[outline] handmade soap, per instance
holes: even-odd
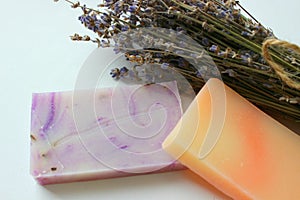
[[[173,130],[163,143],[163,148],[171,155],[179,160],[183,164],[223,192],[234,199],[252,199],[267,200],[300,199],[300,137],[261,111],[249,102],[232,90],[226,86],[219,79],[210,79],[197,96]]]
[[[61,183],[65,182],[91,180],[105,178],[131,175],[143,173],[152,173],[184,168],[163,150],[161,144],[177,123],[182,114],[181,103],[176,82],[168,82],[157,84],[124,86],[113,88],[104,88],[95,90],[83,90],[70,92],[40,93],[33,94],[32,100],[31,141],[31,174],[41,184]]]

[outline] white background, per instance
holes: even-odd
[[[0,17],[1,21],[0,42],[0,90],[1,94],[0,103],[1,108],[0,117],[1,128],[0,147],[1,162],[0,169],[0,195],[3,200],[29,199],[34,200],[75,199],[139,199],[143,200],[154,199],[190,200],[195,199],[223,199],[223,196],[212,189],[200,179],[193,178],[190,172],[186,171],[103,180],[88,182],[55,185],[44,187],[37,185],[29,174],[29,145],[31,93],[36,92],[72,90],[80,67],[91,52],[97,47],[93,44],[77,43],[71,42],[68,37],[75,32],[87,33],[77,20],[80,10],[73,10],[63,1],[55,3],[51,0],[7,1],[1,0],[1,6]],[[300,3],[296,0],[283,1],[279,0],[242,0],[242,5],[246,8],[267,27],[271,27],[279,38],[295,43],[300,45],[300,36],[299,15]],[[95,5],[100,1],[94,1],[91,5]]]

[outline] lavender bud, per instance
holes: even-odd
[[[161,66],[161,68],[165,70],[168,69],[169,65],[169,63],[162,63]]]
[[[210,51],[217,53],[219,51],[219,47],[217,45],[213,45],[209,48],[209,52]]]
[[[131,6],[129,6],[129,10],[128,11],[132,13],[136,12],[137,8],[137,6],[135,5]]]

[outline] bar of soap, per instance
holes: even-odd
[[[176,158],[183,164],[223,192],[234,199],[254,199],[265,200],[300,199],[300,137],[261,111],[245,99],[217,79],[210,79],[203,88],[192,103],[174,129],[164,142],[163,147],[169,154]]]
[[[103,88],[95,90],[86,90],[70,92],[42,93],[34,93],[32,99],[31,142],[31,174],[41,185],[48,184],[90,180],[131,175],[175,170],[185,168],[163,150],[161,144],[175,126],[182,115],[181,99],[178,93],[176,81],[157,84],[124,86],[113,88]]]

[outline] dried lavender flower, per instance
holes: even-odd
[[[195,91],[199,91],[203,85],[203,75],[208,74],[212,76],[216,75],[216,71],[212,70],[209,65],[205,64],[205,55],[203,55],[203,48],[213,60],[221,74],[223,81],[243,96],[264,110],[283,114],[296,121],[300,122],[300,106],[299,102],[300,90],[291,87],[262,55],[263,42],[270,38],[276,38],[272,31],[266,28],[245,9],[237,0],[187,0],[183,1],[171,0],[151,0],[147,1],[131,0],[106,0],[95,8],[88,8],[80,4],[65,0],[70,3],[73,8],[80,8],[82,12],[78,20],[87,28],[96,34],[97,39],[76,35],[70,37],[74,41],[92,41],[103,47],[112,46],[108,41],[114,40],[114,49],[116,53],[123,52],[130,62],[136,63],[142,69],[144,64],[158,64],[154,71],[173,68],[179,71],[190,83]],[[296,84],[300,82],[300,53],[290,46],[277,46],[267,47],[273,61],[285,67],[280,73]],[[145,76],[130,69],[121,76],[120,68],[112,70],[111,75],[115,78],[125,78],[130,75],[139,76]],[[172,39],[177,38],[181,35],[187,35],[202,48],[197,48],[183,38],[178,41]],[[150,28],[147,33],[135,31],[131,35],[130,30],[139,30],[139,28]],[[247,13],[250,19],[241,14],[241,10]],[[158,34],[153,28],[162,28]],[[196,68],[202,61],[201,68]],[[146,78],[151,79],[150,75]]]

